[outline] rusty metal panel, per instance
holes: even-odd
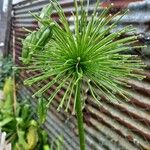
[[[144,72],[139,72],[147,77],[142,81],[137,81],[133,80],[127,81],[131,86],[131,88],[126,89],[133,95],[129,102],[116,103],[114,104],[110,103],[102,95],[102,107],[99,107],[92,102],[90,94],[88,92],[87,95],[86,106],[84,110],[84,123],[85,121],[87,150],[107,150],[105,149],[114,150],[150,150],[150,70],[150,51],[149,47],[150,43],[150,4],[149,0],[128,0],[124,1],[118,0],[102,0],[99,10],[100,11],[106,6],[113,2],[114,4],[113,11],[117,11],[121,9],[129,8],[130,12],[125,16],[124,16],[119,25],[119,29],[128,24],[132,24],[137,29],[136,34],[138,34],[141,43],[148,44],[148,48],[141,51],[140,52],[135,50],[134,52],[140,55],[143,59],[147,65],[147,67]],[[21,38],[24,38],[27,33],[22,27],[25,27],[32,30],[36,29],[37,23],[32,16],[28,12],[30,11],[38,14],[42,7],[50,1],[46,0],[36,0],[32,1],[26,0],[13,5],[13,13],[11,33],[11,46],[15,56],[15,61],[17,65],[22,66],[22,65],[19,59],[21,55]],[[58,135],[64,134],[64,150],[79,150],[79,146],[77,129],[77,125],[75,116],[70,116],[66,113],[62,111],[59,114],[56,110],[57,106],[63,95],[64,91],[62,90],[55,98],[56,100],[52,104],[49,110],[47,120],[44,127],[49,131],[49,139],[51,140]],[[19,96],[28,99],[29,98],[34,108],[36,105],[36,100],[32,99],[31,96],[39,87],[36,84],[31,87],[25,87],[22,81],[26,78],[35,75],[36,73],[21,72],[20,75],[18,85],[19,83]],[[72,21],[71,12],[73,9],[73,0],[60,0],[59,2],[63,7],[66,15],[71,24]],[[50,89],[49,89],[45,95],[46,99],[56,88],[57,84],[56,84]],[[93,5],[97,1],[95,0],[90,1],[91,10],[93,9]],[[57,21],[57,15],[54,11],[53,15]],[[46,81],[41,83],[41,87],[48,81]]]

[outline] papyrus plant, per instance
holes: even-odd
[[[75,11],[71,12],[74,19],[74,30],[70,25],[63,10],[56,0],[52,0],[49,6],[55,10],[59,17],[58,22],[51,17],[48,19],[41,18],[35,15],[36,19],[45,27],[51,28],[52,32],[52,36],[46,44],[40,50],[33,53],[30,65],[24,68],[30,71],[37,71],[41,73],[23,81],[27,85],[31,85],[52,77],[53,79],[47,83],[32,96],[39,96],[39,97],[56,83],[59,83],[53,94],[49,95],[47,107],[51,104],[57,94],[62,89],[66,89],[57,109],[65,108],[66,112],[70,107],[71,100],[73,96],[73,107],[72,112],[76,114],[78,123],[80,142],[80,146],[81,150],[85,150],[85,144],[83,124],[83,117],[82,110],[84,99],[83,89],[82,87],[83,83],[88,86],[94,101],[101,105],[99,92],[106,97],[109,101],[114,102],[119,101],[118,97],[114,94],[118,94],[128,100],[128,94],[123,87],[128,85],[123,81],[132,78],[142,79],[144,77],[136,73],[140,69],[145,66],[136,55],[125,54],[124,51],[131,50],[136,46],[132,46],[137,42],[137,36],[133,34],[134,29],[130,26],[126,26],[125,28],[112,32],[116,28],[118,23],[122,16],[118,18],[115,22],[111,24],[112,21],[117,15],[109,15],[109,8],[108,8],[101,12],[97,11],[99,6],[99,2],[98,0],[92,15],[89,12],[88,3],[84,6],[83,0],[78,1],[74,0],[74,5]],[[130,36],[125,37],[125,33],[130,33]]]

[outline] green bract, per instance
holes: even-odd
[[[104,11],[100,12],[97,11],[99,4],[99,0],[97,3],[92,15],[89,14],[88,9],[84,7],[82,0],[78,3],[74,0],[75,8],[75,12],[72,12],[74,19],[74,25],[75,29],[72,30],[63,10],[56,0],[52,0],[51,4],[54,10],[58,13],[59,19],[59,23],[51,18],[49,20],[49,25],[52,31],[52,37],[42,48],[38,53],[33,53],[31,61],[30,66],[26,67],[29,71],[40,71],[40,74],[25,80],[24,84],[30,85],[47,79],[51,77],[54,78],[44,86],[38,91],[33,96],[40,96],[52,86],[56,83],[59,83],[55,91],[50,95],[49,99],[48,107],[56,95],[62,88],[66,89],[63,97],[58,108],[58,110],[66,104],[66,111],[68,110],[72,96],[74,97],[74,103],[73,112],[75,112],[76,103],[77,95],[77,84],[81,84],[83,83],[88,86],[92,96],[96,102],[100,103],[100,97],[99,92],[112,102],[119,101],[119,99],[115,96],[116,92],[127,99],[128,95],[122,86],[127,86],[123,80],[126,80],[132,78],[142,79],[144,77],[136,73],[142,67],[144,67],[144,65],[141,61],[136,55],[133,55],[122,53],[128,50],[132,50],[134,48],[133,44],[137,42],[137,36],[133,34],[134,29],[130,26],[128,26],[115,32],[111,31],[117,27],[118,22],[122,16],[116,21],[110,25],[110,24],[116,15],[108,15],[110,9],[105,9]],[[37,17],[39,22],[42,23],[43,19]],[[131,35],[127,37],[123,36],[127,33]],[[84,96],[82,91],[82,102]]]

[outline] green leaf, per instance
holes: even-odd
[[[8,117],[6,118],[1,121],[0,122],[0,128],[1,128],[13,120],[13,117]]]
[[[47,114],[47,107],[46,109],[47,101],[43,98],[39,98],[38,101],[37,111],[38,119],[39,124],[41,125],[45,122]]]

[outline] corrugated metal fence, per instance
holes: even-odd
[[[125,101],[120,104],[112,104],[108,102],[104,97],[102,101],[103,106],[99,107],[92,103],[90,95],[87,92],[87,104],[84,110],[84,119],[86,131],[86,135],[87,147],[88,150],[107,150],[105,149],[114,150],[150,150],[150,75],[149,71],[150,66],[141,74],[145,74],[148,77],[143,81],[128,81],[132,88],[128,89],[133,95],[133,98],[129,102],[125,102]],[[29,13],[30,10],[33,13],[38,13],[44,5],[48,3],[48,0],[44,0],[32,1],[26,0],[14,5],[13,8],[13,13],[11,31],[11,46],[15,56],[15,60],[16,64],[22,66],[22,65],[19,59],[21,55],[21,48],[22,46],[20,38],[25,38],[26,33],[22,27],[25,27],[32,30],[36,29],[37,24],[33,17]],[[63,111],[59,113],[56,110],[58,103],[64,92],[65,91],[61,91],[56,97],[56,101],[52,104],[49,110],[47,120],[45,124],[45,127],[49,133],[50,141],[59,135],[63,135],[64,139],[64,150],[79,150],[79,146],[76,120],[74,116],[71,117]],[[130,13],[124,17],[120,25],[121,26],[132,23],[139,30],[137,30],[141,42],[149,43],[150,15],[150,3],[147,1],[130,4],[129,6],[131,9]],[[40,87],[37,86],[43,86],[46,82],[40,85],[35,85],[31,87],[25,87],[22,82],[26,78],[34,75],[36,72],[32,74],[27,72],[21,72],[19,78],[17,79],[19,87],[18,93],[21,97],[25,99],[29,99],[31,103],[35,106],[36,104],[36,100],[31,98],[32,93]],[[63,7],[65,12],[69,19],[71,15],[70,11],[74,10],[73,9],[73,0],[60,0],[60,2]],[[145,63],[149,65],[149,49],[147,49],[142,52],[135,52],[140,54],[145,62]],[[51,92],[55,90],[56,86],[54,85],[47,93],[45,96],[46,97],[51,94]],[[126,4],[120,6],[117,2],[116,9],[122,7],[127,6],[130,1],[128,0]],[[91,9],[92,7],[96,0],[92,0],[91,5]],[[52,15],[57,18],[57,13]],[[107,2],[102,4],[107,5]]]

